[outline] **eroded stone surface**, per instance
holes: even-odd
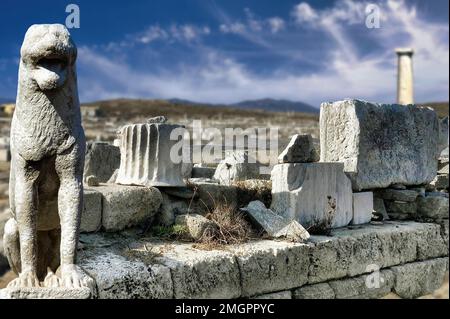
[[[260,165],[255,159],[248,155],[248,153],[244,151],[238,151],[230,154],[223,160],[219,163],[214,174],[213,178],[219,181],[220,184],[229,185],[233,183],[233,182],[245,180],[258,178],[260,174],[259,169]]]
[[[242,292],[242,296],[250,296],[257,295],[274,291],[285,290],[301,286],[305,284],[308,280],[309,256],[309,248],[307,245],[272,241],[260,241],[258,242],[239,245],[233,248],[233,252],[236,256],[241,274]]]
[[[133,226],[139,225],[146,221],[157,213],[160,207],[162,201],[162,197],[160,191],[153,187],[145,187],[127,186],[108,184],[104,184],[94,189],[102,194],[102,227],[107,231],[118,231]]]
[[[290,291],[281,291],[283,292],[278,292],[267,294],[262,295],[254,297],[253,299],[281,299],[279,300],[286,299],[292,299],[292,292]]]
[[[120,164],[120,149],[117,147],[106,142],[99,142],[96,141],[87,143],[84,171],[84,179],[86,183],[89,176],[95,176],[99,183],[104,183],[108,181],[111,177],[116,169],[118,169]],[[94,184],[89,186],[95,186]]]
[[[337,229],[332,232],[333,237],[317,236],[311,236],[310,240],[313,246],[310,252],[311,265],[309,276],[309,283],[316,283],[348,276],[355,276],[370,272],[369,265],[374,264],[384,268],[414,261],[418,258],[424,260],[448,255],[446,244],[440,232],[440,226],[436,224],[428,224],[412,222],[397,222],[389,221],[379,225],[366,225],[356,229]]]
[[[185,214],[189,212],[189,203],[179,198],[169,195],[165,192],[161,192],[162,198],[162,203],[160,208],[158,212],[155,217],[157,223],[162,225],[169,226],[173,224],[177,215]]]
[[[319,155],[315,148],[311,135],[303,135],[295,134],[291,139],[288,145],[284,151],[279,155],[278,159],[279,163],[300,163],[317,162],[319,159]]]
[[[175,224],[180,225],[186,227],[189,233],[194,240],[198,240],[202,238],[205,234],[205,232],[212,232],[218,227],[217,224],[203,216],[198,214],[184,214],[176,216],[175,220]]]
[[[91,299],[93,296],[91,289],[87,287],[76,289],[69,289],[61,287],[59,288],[52,288],[40,287],[38,288],[7,288],[0,290],[0,299]]]
[[[418,198],[417,204],[418,210],[418,215],[422,217],[434,219],[449,219],[449,198],[442,194],[438,193],[433,195],[428,194],[428,196]]]
[[[289,220],[280,215],[275,213],[271,210],[266,208],[262,202],[258,201],[252,201],[245,208],[241,209],[246,212],[256,224],[267,232],[269,236],[276,238],[283,237],[291,240],[300,241],[306,241],[310,237],[308,232],[295,220]]]
[[[171,157],[171,149],[180,141],[175,139],[170,138],[172,132],[183,127],[179,125],[162,123],[147,123],[143,124],[132,124],[122,127],[120,131],[121,141],[120,151],[121,155],[121,160],[116,183],[126,185],[157,186],[175,187],[180,186],[186,186],[183,180],[182,165],[182,160]],[[177,137],[181,139],[182,135]]]
[[[271,176],[272,184],[272,199],[271,210],[288,219],[295,219],[303,226],[307,228],[314,225],[326,222],[331,227],[341,227],[349,224],[353,216],[351,183],[343,171],[343,164],[339,163],[292,163],[288,164],[279,164],[274,166]]]
[[[334,299],[335,297],[334,291],[328,283],[318,283],[320,284],[309,285],[302,287],[298,289],[294,290],[293,295],[294,299]]]
[[[80,263],[95,280],[97,285],[98,298],[105,299],[140,299],[173,298],[173,290],[171,276],[169,268],[159,265],[147,265],[141,261],[128,259],[110,250],[100,249],[95,249],[82,256]]]
[[[171,269],[173,284],[175,298],[195,299],[204,298],[208,299],[223,298],[236,298],[241,295],[241,291],[239,269],[236,261],[234,257],[231,253],[224,251],[218,251],[214,250],[210,251],[198,250],[187,244],[181,245],[175,246],[160,257],[156,257],[157,262]]]
[[[37,288],[44,279],[46,287],[55,286],[71,289],[78,286],[89,286],[82,269],[75,264],[75,257],[83,198],[83,168],[86,144],[82,125],[77,86],[76,65],[77,49],[66,27],[60,24],[40,24],[31,26],[27,31],[20,51],[18,85],[16,104],[11,124],[11,144],[10,205],[11,217],[6,224],[4,235],[4,243],[11,269],[19,276],[8,283],[8,288]],[[59,267],[61,274],[53,275]]]
[[[410,202],[414,202],[417,198],[419,196],[419,192],[418,192],[414,190],[398,190],[390,188],[382,190],[376,192],[377,197],[381,198],[385,200],[395,201]]]
[[[412,220],[416,218],[417,214],[417,202],[390,201],[384,201],[386,209],[390,218],[392,219],[403,220]]]
[[[102,222],[102,194],[93,189],[87,188],[84,189],[83,210],[81,216],[80,232],[93,232],[97,231],[101,228]]]
[[[445,273],[447,266],[448,258],[439,258],[437,259],[424,261],[393,267],[392,270],[396,277],[394,288],[395,292],[401,297],[410,299],[419,297],[431,293],[440,288],[444,280]]]
[[[432,109],[413,106],[388,105],[374,104],[357,100],[346,100],[332,103],[325,103],[321,104],[320,123],[321,161],[326,162],[344,162],[345,171],[352,180],[354,190],[384,188],[396,183],[407,185],[419,185],[431,182],[436,175],[437,167],[439,131],[439,123],[437,115]]]
[[[218,203],[224,203],[235,208],[238,204],[238,196],[237,187],[235,186],[222,185],[210,180],[204,179],[189,179],[191,184],[199,198],[198,200],[200,209],[212,210],[216,207]]]
[[[80,254],[80,263],[98,282],[99,298],[231,298],[259,296],[276,292],[286,295],[286,291],[293,290],[293,296],[297,298],[378,298],[389,292],[393,286],[393,272],[390,267],[401,265],[410,267],[419,260],[427,262],[436,258],[447,260],[448,252],[448,220],[441,225],[410,222],[387,222],[374,225],[365,225],[333,230],[331,236],[311,236],[311,243],[302,244],[283,241],[263,240],[237,245],[227,246],[225,250],[202,250],[191,244],[164,242],[139,238],[130,230],[123,234],[85,234],[81,239],[84,247]],[[381,268],[380,277],[384,280],[378,288],[364,283],[374,283],[374,266]],[[408,285],[412,279],[406,270],[396,280],[397,286]],[[425,271],[434,279],[441,271],[439,266]],[[431,280],[437,285],[438,280]]]
[[[372,273],[368,275],[364,275],[340,280],[330,281],[329,284],[335,295],[335,299],[377,299],[385,296],[391,292],[395,282],[394,273],[390,270],[383,270],[378,273]]]
[[[86,177],[86,184],[91,187],[99,186],[99,180],[96,176],[92,175],[90,175]]]
[[[353,225],[365,224],[370,222],[372,217],[373,209],[373,192],[362,192],[360,193],[353,193],[353,217],[351,223]]]

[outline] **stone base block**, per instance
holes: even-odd
[[[392,269],[396,277],[396,280],[394,288],[396,294],[403,298],[412,299],[410,298],[415,298],[429,294],[440,288],[443,283],[448,262],[448,258],[440,258],[436,259],[420,262],[412,263],[400,266],[393,267]]]
[[[0,299],[90,299],[94,296],[90,288],[85,287],[85,288],[76,289],[56,288],[7,288],[0,290]]]
[[[373,210],[374,205],[373,204],[373,192],[362,192],[360,193],[353,193],[353,218],[351,222],[352,225],[356,225],[369,223],[371,221]]]
[[[296,219],[300,224],[306,228],[319,224],[327,224],[327,226],[334,228],[347,226],[353,217],[352,198],[352,190],[350,181],[343,171],[343,164],[339,163],[292,163],[288,164],[281,164],[275,165],[271,173],[272,187],[272,202],[271,209],[275,212],[289,219]]]
[[[139,225],[153,217],[158,211],[162,202],[162,196],[159,190],[153,187],[128,186],[108,184],[102,184],[94,189],[102,194],[102,226],[105,231],[118,231],[133,226]]]
[[[83,204],[84,206],[81,217],[80,232],[93,232],[97,231],[101,228],[102,222],[102,194],[94,189],[89,188],[85,188],[84,191]]]

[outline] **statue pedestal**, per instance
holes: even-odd
[[[0,290],[0,299],[90,299],[94,297],[94,292],[90,288],[86,287],[75,289],[69,289],[61,287],[57,288],[37,287],[39,288],[6,288]]]

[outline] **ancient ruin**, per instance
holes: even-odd
[[[353,189],[358,191],[368,189],[388,187],[393,184],[414,185],[428,184],[436,176],[438,155],[438,146],[440,132],[438,116],[432,109],[413,106],[388,105],[376,104],[358,100],[346,100],[332,103],[325,103],[321,104],[320,125],[321,162],[344,162],[344,170],[352,181]]]
[[[413,71],[413,67],[412,58],[414,51],[410,48],[400,48],[396,50],[398,58],[398,63],[397,86],[397,103],[403,105],[414,104]]]
[[[27,31],[21,51],[17,100],[11,127],[11,176],[8,189],[0,193],[10,200],[10,210],[0,211],[0,274],[9,269],[15,273],[6,287],[0,290],[0,299],[54,298],[103,299],[187,298],[310,299],[383,298],[392,293],[401,298],[416,298],[432,293],[441,286],[448,271],[449,230],[448,159],[448,118],[443,119],[432,108],[413,105],[411,50],[399,50],[399,104],[380,104],[354,99],[323,103],[312,127],[303,128],[304,122],[285,124],[287,116],[276,125],[286,127],[273,166],[247,149],[225,149],[219,144],[220,161],[194,161],[196,151],[202,151],[204,140],[199,139],[199,149],[183,154],[181,163],[173,153],[185,137],[174,133],[187,128],[186,122],[163,115],[142,116],[109,123],[109,138],[102,141],[99,129],[87,143],[81,121],[76,78],[76,48],[67,29],[61,25],[34,25]],[[86,110],[84,117],[98,116]],[[98,120],[82,119],[90,124]],[[101,106],[89,107],[100,112]]]
[[[171,160],[170,150],[178,141],[170,138],[171,132],[175,129],[182,126],[169,124],[162,122],[151,123],[128,125],[120,129],[121,145],[120,143],[121,155],[121,160],[116,182],[120,184],[127,185],[158,186],[167,186],[171,187],[184,186],[182,171],[182,162],[176,163]]]

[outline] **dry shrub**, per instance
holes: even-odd
[[[214,228],[207,228],[199,242],[207,247],[213,248],[219,246],[243,243],[255,237],[255,233],[250,223],[245,219],[244,215],[236,210],[233,206],[225,204],[218,204],[213,211],[207,214],[206,217],[215,223],[218,226]]]

